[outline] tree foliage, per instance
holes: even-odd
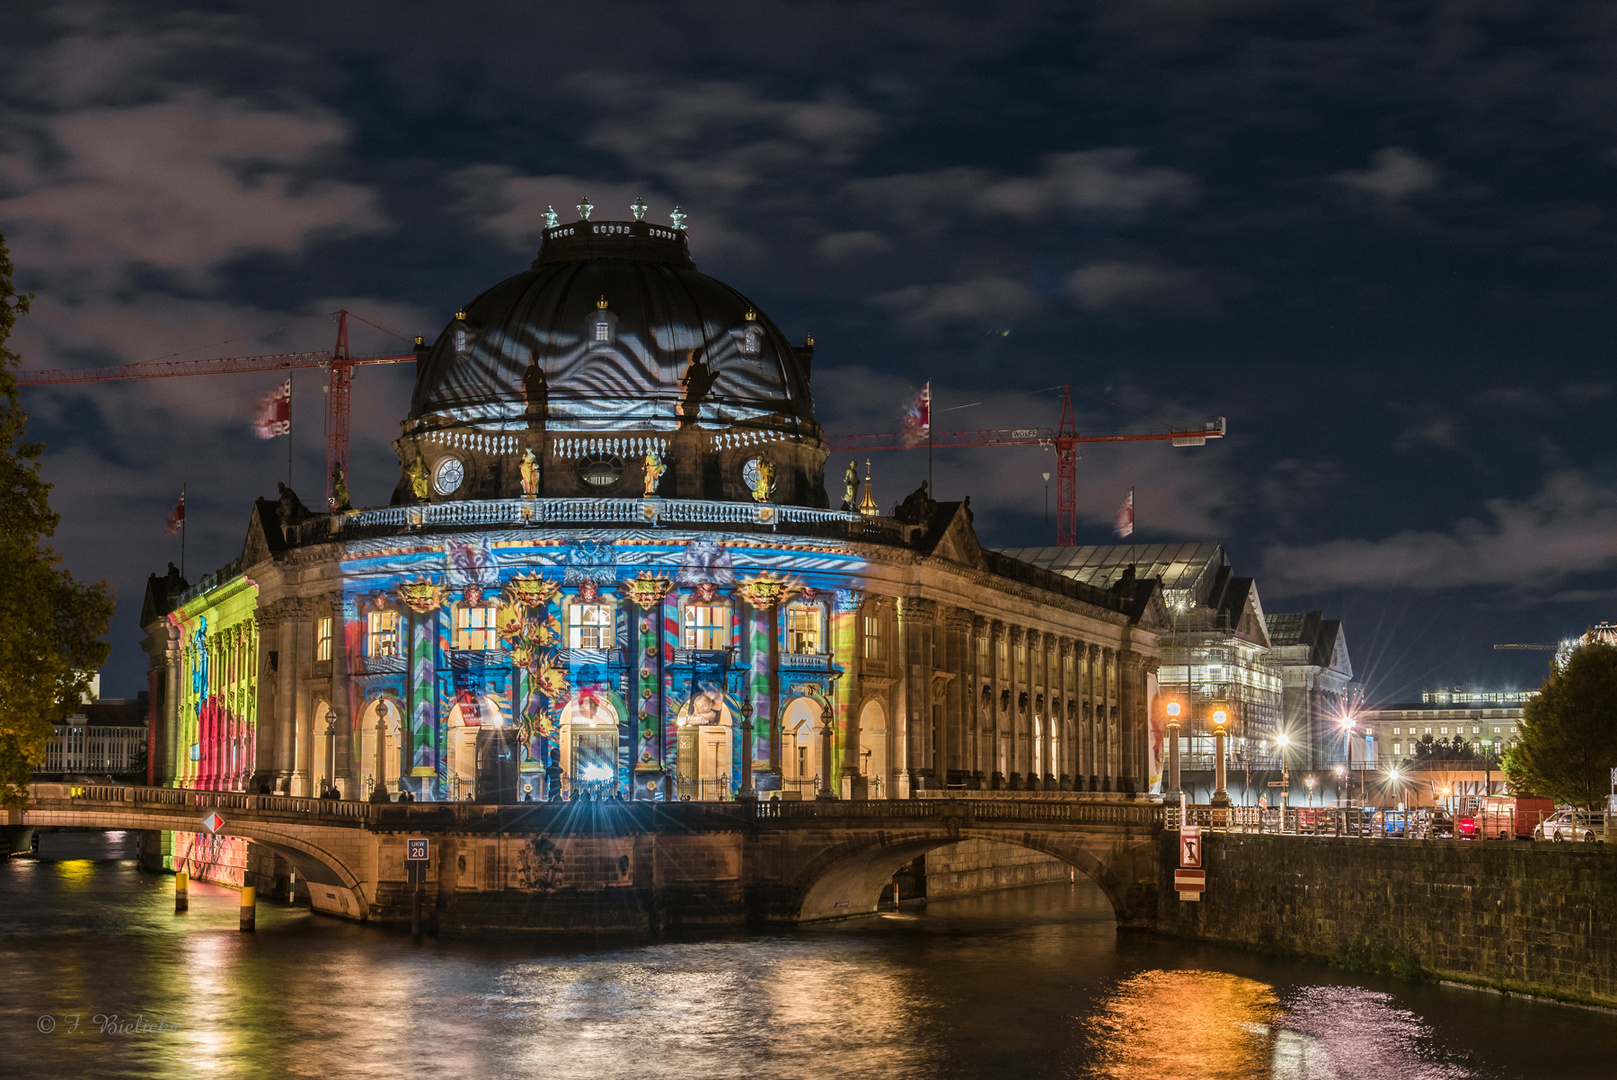
[[[12,264],[4,240],[0,236],[0,802],[15,804],[21,800],[33,765],[41,761],[54,725],[75,711],[92,672],[105,661],[110,647],[103,641],[114,603],[107,583],[80,584],[60,564],[60,558],[44,541],[54,533],[59,519],[47,502],[51,486],[39,478],[39,461],[44,445],[25,442],[25,421],[15,376],[21,358],[6,346],[17,319],[28,311],[29,297],[15,293]]]
[[[1527,703],[1520,738],[1506,756],[1504,766],[1516,789],[1587,808],[1603,802],[1610,791],[1610,769],[1617,766],[1617,646],[1590,644],[1577,648],[1564,668],[1552,671],[1539,696]]]

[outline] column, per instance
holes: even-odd
[[[334,772],[343,780],[345,797],[360,799],[364,798],[362,779],[365,764],[358,761],[358,713],[351,698],[346,626],[347,614],[342,593],[338,591],[327,593],[324,598],[332,618],[331,705],[337,716],[337,759]]]
[[[313,639],[309,621],[310,601],[299,597],[289,597],[282,601],[286,619],[283,637],[288,646],[280,659],[281,676],[280,685],[285,692],[290,717],[289,730],[292,741],[292,759],[291,794],[303,796],[312,795],[316,728],[311,717],[313,706],[305,687],[308,672],[312,664]]]
[[[989,625],[990,643],[990,705],[988,723],[988,737],[990,744],[989,760],[986,767],[989,775],[989,788],[996,790],[1004,789],[1008,783],[1008,764],[1002,764],[1001,760],[1004,747],[1004,727],[1002,701],[1002,694],[1006,687],[1004,679],[1005,673],[1000,658],[1001,645],[1007,641],[1007,628],[1003,622],[996,620]]]
[[[1144,748],[1143,685],[1144,657],[1131,649],[1119,653],[1121,733],[1120,737],[1122,790],[1131,798],[1147,790],[1144,766]]]
[[[1073,692],[1073,682],[1071,668],[1073,662],[1074,642],[1069,638],[1061,637],[1058,644],[1058,656],[1060,708],[1059,719],[1062,729],[1062,743],[1060,759],[1057,763],[1058,783],[1062,791],[1073,791],[1076,773],[1075,760],[1078,735],[1072,704]]]
[[[989,620],[974,615],[968,641],[968,673],[969,699],[966,706],[970,759],[967,767],[970,771],[969,786],[974,789],[986,788],[988,775],[991,771],[990,759],[985,757],[985,744],[990,710],[983,707],[983,690],[982,647],[988,636]]]
[[[938,785],[945,788],[951,785],[964,786],[967,780],[965,749],[967,745],[966,700],[969,693],[969,635],[974,615],[968,610],[956,607],[948,610],[944,618],[942,667],[953,677],[945,683],[943,708],[939,712],[935,750]]]
[[[844,672],[839,687],[838,703],[844,714],[843,742],[839,789],[844,798],[863,799],[867,797],[866,780],[861,774],[860,751],[860,697],[857,693],[863,670],[863,593],[859,590],[848,589],[835,591],[832,607],[834,624],[832,639],[836,651],[832,655],[833,664],[839,659]]]
[[[905,652],[901,660],[903,667],[902,680],[905,685],[905,764],[909,792],[934,786],[931,750],[932,738],[932,645],[937,606],[935,602],[918,598],[901,598],[897,606]]]

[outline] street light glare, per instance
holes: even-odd
[[[1181,711],[1181,707],[1178,701],[1170,701],[1166,707],[1167,715],[1171,717],[1178,717]]]
[[[1284,733],[1281,733],[1276,736],[1276,745],[1283,749],[1288,746],[1289,746],[1290,740],[1288,735]]]

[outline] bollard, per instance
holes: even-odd
[[[181,871],[175,875],[175,913],[185,913],[188,909],[188,873]]]
[[[255,932],[256,900],[256,889],[252,886],[243,886],[241,890],[240,903],[240,931],[245,932]]]

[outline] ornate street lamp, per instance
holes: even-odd
[[[1227,733],[1226,726],[1228,718],[1227,712],[1222,706],[1213,710],[1212,717],[1214,727],[1215,749],[1215,789],[1210,803],[1216,807],[1229,807],[1229,799],[1226,787],[1226,763],[1225,758]]]
[[[337,715],[333,709],[329,707],[325,717],[327,740],[327,784],[336,792],[335,777],[336,749],[336,733]]]
[[[829,702],[822,706],[821,715],[822,724],[821,735],[821,766],[820,770],[821,786],[816,797],[820,799],[832,799],[837,797],[831,787],[831,765],[834,734],[833,725],[834,714]]]
[[[1177,701],[1169,701],[1165,708],[1169,755],[1168,771],[1169,781],[1168,795],[1177,798],[1181,788],[1180,727],[1181,704]]]
[[[742,767],[741,784],[738,799],[756,799],[756,792],[753,787],[752,775],[753,737],[752,718],[755,710],[749,695],[742,698],[738,710],[742,718]]]
[[[1285,752],[1290,742],[1289,736],[1283,732],[1276,735],[1277,752],[1280,760],[1282,775],[1282,785],[1280,793],[1281,827],[1283,831],[1289,791],[1289,766],[1287,762]]]

